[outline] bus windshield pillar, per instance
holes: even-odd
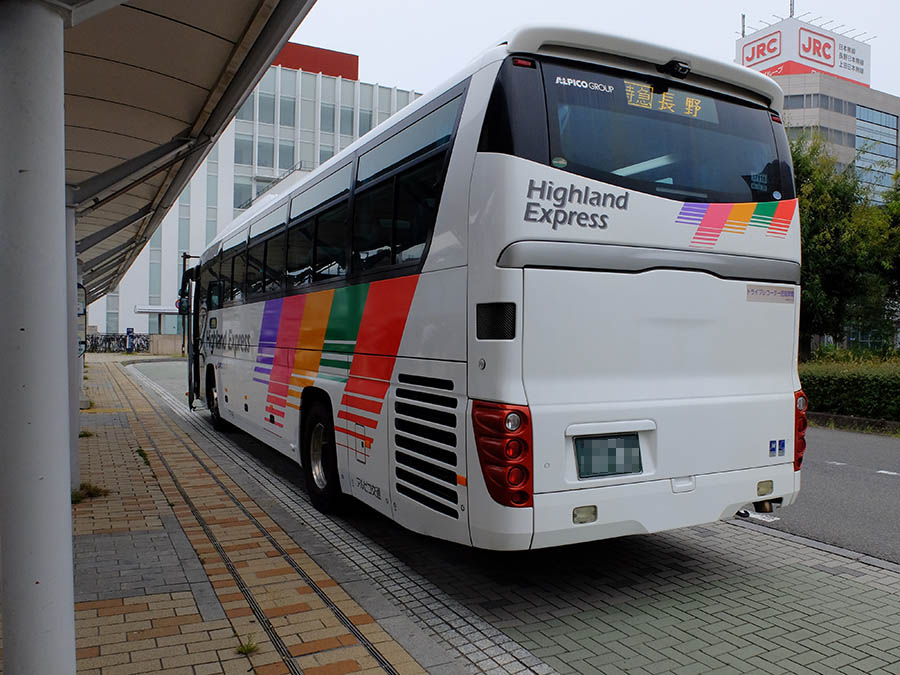
[[[0,603],[3,613],[3,660],[6,673],[75,673],[75,649],[70,468],[69,366],[73,351],[69,328],[68,257],[65,223],[65,193],[63,48],[64,18],[51,4],[33,0],[8,0],[0,3],[0,157],[0,307],[0,349],[4,365],[0,385],[0,545],[3,553],[0,574]]]

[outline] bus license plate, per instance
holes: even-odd
[[[609,436],[581,437],[575,438],[575,446],[578,475],[580,479],[608,476],[641,473],[642,468],[638,435],[634,433]]]

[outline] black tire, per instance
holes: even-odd
[[[301,435],[301,463],[308,494],[314,507],[322,513],[334,513],[340,510],[343,500],[337,466],[335,439],[331,410],[326,404],[315,402],[304,407]]]
[[[214,429],[218,431],[223,431],[227,429],[229,425],[222,417],[220,412],[216,380],[214,372],[210,371],[207,373],[206,392],[206,402],[210,415],[211,423]]]

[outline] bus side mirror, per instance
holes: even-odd
[[[190,305],[188,295],[186,289],[182,289],[179,293],[179,297],[176,303],[176,307],[178,310],[179,315],[188,315],[190,312]]]

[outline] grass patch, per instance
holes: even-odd
[[[236,649],[237,653],[247,656],[256,652],[259,648],[258,644],[253,641],[253,636],[252,634],[247,637],[245,641],[240,642]]]
[[[71,491],[71,504],[77,504],[87,499],[92,499],[110,494],[110,490],[93,484],[89,482],[81,482],[79,489]]]
[[[80,430],[78,436],[80,438],[88,438],[94,436],[94,433],[90,431],[86,430]]]

